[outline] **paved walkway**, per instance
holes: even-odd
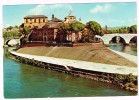
[[[113,50],[109,48],[108,49],[118,54],[119,55],[120,55],[129,60],[137,64],[138,64],[137,58],[138,57],[130,54],[129,54],[117,51]]]
[[[66,59],[56,58],[52,57],[40,56],[25,54],[17,53],[13,51],[11,51],[12,54],[23,57],[31,59],[34,58],[35,60],[44,62],[54,64],[61,65],[65,66],[66,69],[66,66],[71,66],[75,68],[90,70],[95,71],[104,72],[111,73],[126,74],[132,73],[134,75],[138,75],[137,68],[138,67],[123,66],[113,65],[107,64],[97,63],[84,61],[76,60]]]

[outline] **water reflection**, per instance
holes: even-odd
[[[110,45],[109,47],[114,50],[126,53],[137,56],[137,46],[135,45]]]

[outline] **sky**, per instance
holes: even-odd
[[[48,20],[51,20],[52,14],[54,14],[54,16],[62,20],[69,14],[70,10],[72,11],[72,15],[76,16],[76,20],[79,21],[79,18],[81,18],[81,22],[85,24],[86,22],[90,21],[94,21],[98,22],[104,28],[106,24],[109,27],[127,26],[131,26],[132,25],[137,24],[137,6],[135,2],[117,2],[109,3],[111,2],[106,2],[104,3],[85,3],[79,4],[81,3],[74,4],[76,3],[70,4],[58,4],[34,5],[30,4],[16,5],[3,5],[3,27],[13,26],[18,25],[16,26],[22,25],[20,24],[24,22],[24,17],[28,15],[46,15],[48,18]]]

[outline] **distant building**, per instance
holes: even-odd
[[[70,11],[69,15],[65,17],[65,21],[63,22],[67,23],[71,23],[76,22],[76,17],[72,15],[72,12]]]
[[[38,26],[36,27],[41,27],[45,25],[46,23],[47,21],[48,23],[48,17],[44,15],[31,15],[24,17],[24,27],[28,27],[32,28]]]

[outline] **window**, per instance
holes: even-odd
[[[43,19],[43,22],[45,22],[45,19]]]
[[[39,22],[40,24],[40,20],[39,18]]]
[[[26,23],[28,23],[28,19],[26,19]]]
[[[34,19],[35,24],[36,23],[36,19]]]

